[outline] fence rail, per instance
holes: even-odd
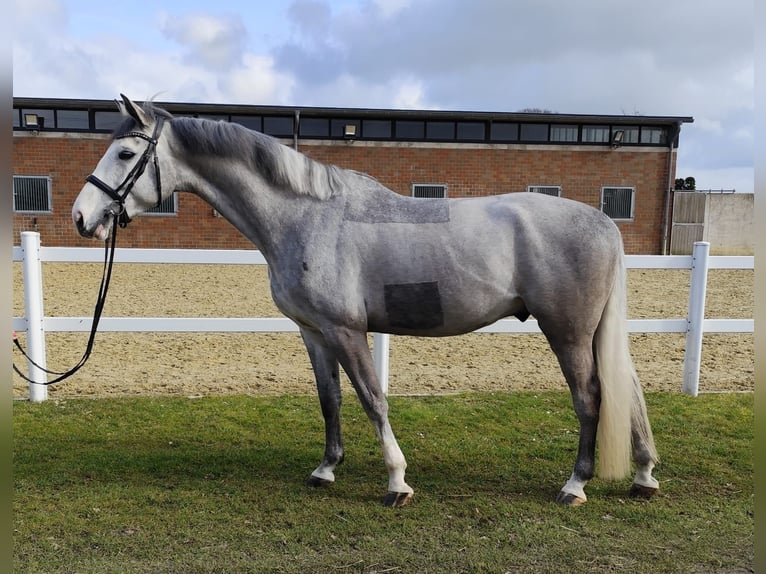
[[[687,318],[653,319],[628,319],[628,330],[632,333],[686,333],[686,345],[682,391],[696,396],[698,391],[702,338],[703,333],[753,333],[754,319],[704,319],[704,308],[708,269],[754,269],[754,256],[709,256],[709,242],[696,242],[692,256],[661,256],[625,255],[626,267],[646,269],[691,269],[691,283]],[[40,366],[46,366],[45,332],[73,332],[90,331],[93,317],[45,317],[43,311],[41,262],[103,262],[104,250],[100,248],[41,247],[38,232],[22,232],[22,246],[13,248],[13,261],[22,261],[24,271],[25,317],[13,317],[13,330],[27,333],[28,354]],[[257,318],[130,317],[102,317],[99,324],[100,332],[298,332],[298,325],[285,317]],[[114,263],[179,264],[239,264],[244,265],[267,264],[261,253],[254,250],[202,250],[117,248],[115,252]],[[376,370],[384,390],[388,390],[389,361],[389,335],[376,333],[373,337],[373,352]],[[535,319],[522,322],[515,319],[503,319],[476,331],[480,333],[541,333]],[[46,374],[29,362],[29,377],[37,382],[30,384],[30,401],[47,400]]]

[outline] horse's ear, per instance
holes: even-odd
[[[118,102],[118,106],[123,114],[132,117],[143,129],[151,123],[145,112],[137,105],[131,101],[128,97],[121,93],[122,102]]]

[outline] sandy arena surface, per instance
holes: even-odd
[[[298,333],[270,334],[205,333],[197,334],[153,333],[98,333],[91,360],[75,376],[49,389],[50,397],[154,395],[195,396],[217,394],[306,394],[315,392],[308,358]],[[566,388],[554,356],[542,335],[496,334],[473,334],[442,339],[391,337],[390,393],[400,395],[524,389],[535,390]],[[265,266],[237,266],[116,264],[104,316],[191,317],[281,317],[270,297]],[[752,334],[708,334],[703,342],[700,392],[749,391],[754,390],[754,347]],[[674,270],[628,270],[629,318],[679,318],[686,317],[690,272]],[[47,316],[91,316],[101,276],[101,264],[44,263],[44,310]],[[630,336],[634,361],[645,391],[681,391],[685,336],[681,334],[635,334]],[[753,318],[753,270],[710,270],[705,317],[712,318]],[[64,370],[79,360],[87,342],[87,333],[51,333],[46,337],[48,368]],[[14,263],[14,316],[23,316],[23,288],[20,263]],[[28,385],[14,373],[13,392],[15,398],[28,397]],[[14,351],[14,362],[26,372],[26,361]],[[351,389],[344,378],[345,393]]]

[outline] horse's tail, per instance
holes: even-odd
[[[597,472],[601,478],[609,480],[624,479],[631,471],[632,430],[637,433],[636,439],[645,447],[653,460],[657,462],[658,458],[647,414],[643,395],[630,353],[627,326],[626,277],[623,254],[621,249],[615,269],[614,282],[594,338],[594,349],[601,390],[601,403],[597,436],[598,454]],[[631,427],[634,420],[635,428]]]

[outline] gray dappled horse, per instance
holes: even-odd
[[[366,337],[367,331],[419,336],[447,336],[470,332],[511,315],[523,320],[533,314],[557,358],[571,392],[580,427],[579,446],[573,472],[556,499],[567,506],[586,502],[584,486],[594,476],[597,435],[599,446],[598,474],[605,479],[621,479],[629,475],[631,454],[637,468],[631,494],[649,498],[660,486],[651,473],[658,460],[641,389],[630,357],[626,324],[626,295],[622,240],[619,230],[605,214],[582,203],[528,192],[469,199],[413,199],[396,194],[365,174],[319,163],[263,134],[232,123],[173,116],[149,103],[139,107],[124,96],[118,104],[126,118],[73,205],[72,217],[80,235],[107,240],[115,222],[124,225],[174,192],[189,192],[201,197],[255,244],[268,263],[272,295],[279,310],[298,324],[314,370],[325,425],[326,441],[324,457],[307,482],[315,487],[332,483],[344,455],[340,427],[339,363],[352,383],[380,441],[389,477],[386,505],[401,506],[410,500],[414,491],[405,481],[406,462],[389,423],[387,400],[376,377]]]

